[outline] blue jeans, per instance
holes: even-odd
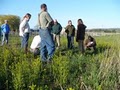
[[[41,43],[40,43],[40,54],[41,54],[41,59],[42,59],[42,61],[44,61],[45,62],[47,59],[49,60],[50,59],[52,58],[55,50],[55,46],[52,35],[49,30],[43,30],[43,29],[41,29],[39,30],[40,36],[41,37]],[[46,54],[48,54],[47,56]],[[48,52],[48,53],[47,53]],[[47,57],[48,56],[48,57]]]
[[[7,34],[3,32],[2,34],[3,34],[2,44],[3,46],[6,39],[6,44],[8,44],[8,38],[9,34],[7,32]]]
[[[29,34],[30,33],[25,33],[23,37],[21,37],[21,48],[25,48],[28,47]]]
[[[74,36],[67,36],[67,38],[68,44],[67,42],[68,49],[69,49],[73,48],[74,44]]]

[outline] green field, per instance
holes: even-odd
[[[20,49],[20,38],[16,36],[10,36],[10,43],[8,46],[0,47],[0,90],[120,90],[120,35],[115,35],[113,36],[107,36],[95,37],[97,42],[97,49],[95,53],[88,51],[83,55],[79,53],[77,46],[77,43],[75,43],[75,48],[72,50],[67,50],[66,47],[66,38],[62,36],[62,45],[60,50],[56,50],[53,60],[53,62],[45,65],[42,64],[40,60],[39,56],[35,59],[31,53],[27,55],[22,52],[24,51]],[[32,36],[29,40],[30,44],[33,37]]]

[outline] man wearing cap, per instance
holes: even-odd
[[[41,59],[43,62],[47,62],[51,61],[52,58],[55,50],[55,46],[51,33],[51,29],[54,23],[53,24],[53,20],[50,15],[47,11],[47,5],[46,4],[42,4],[41,7],[41,11],[38,15],[38,21],[39,29],[39,33],[41,38],[40,49]],[[46,49],[48,53],[48,55],[46,55]]]
[[[9,24],[8,26],[8,21],[6,19],[5,22],[1,27],[1,29],[3,37],[2,42],[2,47],[4,44],[5,39],[6,40],[6,44],[8,44],[8,40],[10,29]]]

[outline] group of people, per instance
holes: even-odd
[[[84,41],[85,37],[85,31],[86,27],[83,22],[82,19],[78,19],[77,31],[76,36],[76,42],[78,42],[78,46],[81,53],[85,53],[83,52],[87,49],[91,50],[89,49],[93,49],[95,52],[96,48],[96,43],[95,39],[91,36],[87,36],[89,37]],[[75,28],[73,24],[72,26],[72,22],[70,19],[68,22],[67,28],[66,26],[65,31],[67,34],[68,48],[68,49],[72,49],[74,46],[74,42],[75,32]]]
[[[51,29],[55,27],[52,27],[54,24],[53,20],[50,15],[47,11],[47,7],[46,4],[42,4],[41,7],[41,11],[38,15],[38,21],[39,35],[35,37],[34,36],[33,42],[32,42],[30,51],[38,53],[39,50],[38,50],[40,47],[40,53],[41,59],[43,62],[47,62],[51,61],[52,58],[55,51],[55,44],[51,33]],[[23,19],[20,24],[19,31],[19,35],[20,35],[22,40],[21,43],[21,47],[24,48],[26,54],[28,51],[28,44],[29,36],[30,28],[29,23],[28,23],[31,17],[31,14],[27,13],[23,18]]]
[[[46,4],[42,4],[40,8],[41,8],[41,12],[38,15],[38,23],[39,35],[37,35],[34,37],[30,47],[30,51],[34,53],[34,55],[36,55],[40,54],[41,58],[41,59],[43,62],[47,62],[51,61],[54,54],[56,48],[60,48],[61,45],[60,40],[60,34],[62,30],[62,27],[55,18],[54,22],[52,18],[50,15],[47,10],[47,6]],[[76,38],[77,43],[78,41],[79,51],[80,49],[81,53],[84,53],[85,48],[86,49],[90,49],[92,47],[95,51],[96,43],[96,42],[94,38],[90,36],[87,37],[89,38],[85,41],[85,45],[84,43],[85,35],[85,31],[86,27],[83,22],[82,19],[78,19],[77,31]],[[25,53],[27,53],[29,51],[28,46],[29,34],[30,30],[29,21],[31,17],[31,14],[29,13],[27,13],[23,18],[20,24],[19,29],[19,35],[21,38],[21,48],[24,48]],[[67,45],[68,49],[70,49],[74,48],[74,42],[75,32],[75,28],[73,24],[72,26],[72,21],[70,20],[69,19],[68,24],[65,29],[65,31],[67,35]],[[6,43],[8,43],[8,34],[10,30],[10,28],[8,24],[7,25],[7,20],[5,20],[5,24],[3,25],[2,25],[1,29],[4,33],[3,34],[2,46],[3,45],[5,40],[6,40]],[[55,46],[55,42],[57,42],[57,47]]]

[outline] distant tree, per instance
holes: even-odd
[[[15,15],[0,15],[0,25],[4,24],[4,20],[8,20],[8,23],[12,31],[13,30],[18,30],[19,28],[20,21],[20,17]]]

